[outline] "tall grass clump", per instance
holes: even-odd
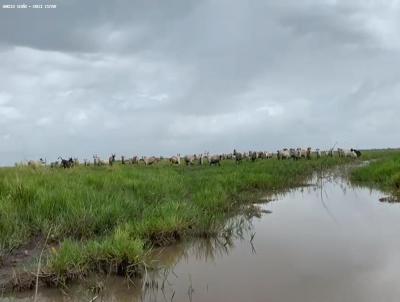
[[[129,271],[130,267],[135,267],[143,260],[144,252],[144,244],[142,240],[132,237],[126,229],[122,228],[117,228],[114,233],[107,237],[78,242],[70,239],[64,240],[59,249],[52,249],[45,267],[42,278],[49,284],[56,285],[65,284],[68,280],[82,277],[90,271],[113,272],[122,275],[128,273],[137,274],[137,269]]]

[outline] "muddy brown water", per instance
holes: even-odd
[[[222,238],[182,243],[158,251],[154,258],[160,270],[150,271],[145,279],[128,281],[119,277],[93,277],[84,283],[72,285],[64,292],[58,289],[40,289],[37,301],[297,301],[341,301],[400,301],[400,205],[378,202],[384,194],[375,190],[353,187],[340,177],[324,181],[323,186],[313,186],[294,189],[287,193],[276,196],[274,201],[260,205],[266,212],[260,217],[238,223],[242,228],[230,242]],[[26,292],[0,298],[0,301],[32,301],[34,292]]]

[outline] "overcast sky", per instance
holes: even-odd
[[[12,164],[16,161],[45,157],[51,161],[62,155],[90,158],[96,153],[105,158],[112,152],[118,155],[167,155],[208,151],[212,153],[230,152],[235,148],[242,150],[276,150],[283,147],[311,146],[327,149],[337,142],[339,146],[360,148],[400,146],[400,1],[336,0],[258,0],[244,1],[226,0],[202,1],[176,0],[109,1],[98,0],[32,1],[0,0],[0,4],[58,4],[56,9],[0,9],[0,164]]]

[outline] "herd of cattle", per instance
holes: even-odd
[[[327,151],[322,151],[319,149],[312,150],[310,147],[306,149],[298,148],[296,149],[292,148],[288,149],[286,148],[279,150],[275,153],[264,151],[257,151],[239,152],[235,149],[232,153],[226,154],[210,155],[208,151],[201,154],[186,155],[182,157],[178,154],[169,158],[150,156],[151,157],[143,156],[144,157],[135,156],[128,158],[122,155],[119,162],[123,165],[127,164],[138,165],[142,163],[147,166],[155,164],[159,162],[166,161],[173,165],[193,165],[197,164],[202,165],[207,163],[210,165],[220,165],[222,160],[232,160],[238,163],[248,160],[253,162],[259,159],[270,159],[275,157],[279,160],[286,160],[291,159],[295,160],[316,158],[320,158],[324,156],[332,156],[356,158],[361,157],[361,151],[354,149],[345,149],[339,148],[335,151],[331,149]],[[59,167],[66,168],[71,168],[80,165],[88,166],[92,165],[96,166],[113,165],[116,161],[116,154],[112,154],[107,160],[103,160],[97,155],[93,155],[93,160],[92,162],[85,158],[82,163],[76,158],[71,157],[67,159],[59,157],[57,161],[49,163],[51,168],[55,168]],[[47,165],[47,161],[40,158],[39,161],[30,160],[26,163],[21,163],[15,166],[26,165],[34,167]]]

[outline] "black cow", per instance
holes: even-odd
[[[61,165],[64,169],[69,168],[71,168],[73,166],[74,162],[72,158],[71,157],[67,160],[62,158],[62,157],[57,158],[61,160]]]
[[[351,151],[356,153],[358,159],[361,155],[361,151],[357,150],[352,148]]]

